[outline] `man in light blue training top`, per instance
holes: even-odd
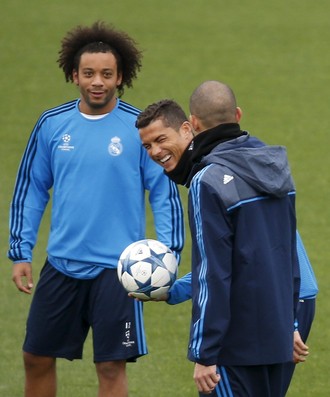
[[[99,384],[98,397],[127,397],[126,362],[133,361],[147,353],[141,303],[129,298],[117,279],[116,267],[120,254],[127,245],[145,237],[145,191],[148,190],[158,239],[174,251],[179,259],[184,239],[182,209],[176,185],[165,176],[161,167],[151,160],[142,146],[134,123],[140,110],[120,99],[125,87],[131,87],[141,66],[141,53],[128,35],[98,21],[90,27],[77,26],[63,38],[58,65],[63,69],[66,79],[76,84],[80,92],[80,98],[46,111],[41,115],[32,132],[20,165],[11,206],[9,258],[13,261],[13,280],[20,291],[31,295],[33,286],[32,271],[32,251],[36,242],[39,225],[52,191],[52,209],[50,233],[47,251],[48,256],[35,291],[27,323],[26,336],[23,348],[26,379],[25,386],[25,397],[54,397],[56,393],[56,358],[77,359],[82,357],[83,345],[89,329],[93,329],[94,358]]]

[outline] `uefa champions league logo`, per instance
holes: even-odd
[[[111,156],[118,156],[122,153],[123,149],[123,147],[120,141],[120,138],[118,137],[113,137],[108,147],[108,151]]]
[[[70,146],[71,136],[71,135],[67,133],[65,133],[62,137],[61,139],[62,143],[58,147],[59,150],[64,151],[70,152],[70,151],[74,150],[74,146],[71,144]]]
[[[64,143],[64,144],[68,144],[70,141],[71,140],[71,136],[68,134],[64,134],[62,138],[62,139]]]

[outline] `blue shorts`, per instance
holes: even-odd
[[[118,281],[116,269],[104,269],[97,278],[89,280],[82,280],[69,277],[56,270],[47,260],[40,274],[40,278],[33,297],[27,322],[26,336],[22,350],[36,355],[65,358],[70,360],[82,358],[83,346],[90,327],[93,331],[94,362],[105,362],[118,360],[135,361],[138,357],[147,354],[147,350],[143,320],[143,303],[128,297],[127,293]]]

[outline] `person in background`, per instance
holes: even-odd
[[[94,359],[98,380],[98,397],[128,397],[127,364],[148,353],[143,324],[142,303],[130,299],[118,281],[116,269],[119,256],[126,246],[145,237],[145,192],[149,190],[149,200],[153,213],[157,238],[175,252],[178,259],[183,246],[184,236],[182,208],[177,186],[164,175],[161,167],[153,162],[142,147],[135,124],[139,109],[121,100],[125,87],[130,87],[141,67],[142,54],[130,36],[99,20],[91,26],[76,26],[63,38],[58,61],[68,83],[72,82],[79,88],[79,98],[46,111],[40,117],[31,134],[19,168],[10,211],[10,245],[8,256],[13,262],[13,280],[19,290],[30,295],[33,287],[32,266],[32,251],[36,242],[39,225],[52,192],[52,211],[46,262],[41,271],[29,312],[23,351],[25,371],[25,397],[54,397],[56,393],[56,358],[72,360],[82,358],[83,345],[89,329],[93,330]]]
[[[299,295],[299,301],[297,310],[297,314],[294,326],[294,358],[292,362],[287,363],[284,375],[284,382],[288,391],[290,384],[297,363],[305,361],[310,350],[306,344],[312,325],[315,315],[316,301],[316,297],[318,293],[318,284],[311,264],[299,232],[297,230],[297,250],[301,281]]]
[[[138,116],[137,123],[143,145],[152,159],[164,167],[166,174],[189,188],[189,199],[188,206],[192,243],[192,317],[188,358],[195,363],[194,379],[200,394],[221,395],[250,395],[255,397],[284,396],[286,387],[283,376],[286,363],[292,361],[293,351],[293,327],[298,301],[300,282],[296,240],[295,189],[289,168],[285,148],[278,146],[269,146],[239,128],[242,110],[236,104],[235,96],[230,87],[220,82],[208,81],[197,88],[192,95],[190,102],[190,123],[183,116],[179,128],[169,121],[179,105],[169,100],[160,101],[149,106]],[[199,133],[189,144],[189,128],[190,134]]]

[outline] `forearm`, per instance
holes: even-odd
[[[191,299],[192,294],[191,283],[191,273],[187,273],[187,274],[180,278],[175,281],[169,292],[169,298],[167,299],[167,303],[172,305],[184,302],[190,299]]]

